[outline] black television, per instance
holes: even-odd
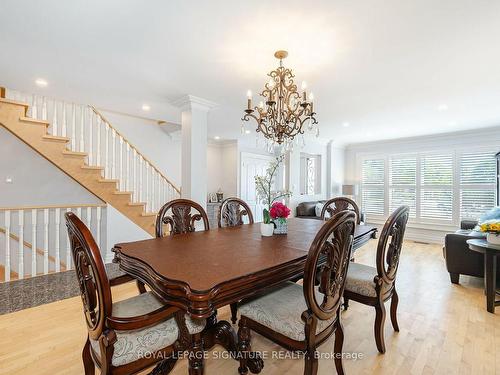
[[[496,155],[497,172],[496,187],[496,196],[497,206],[500,206],[500,153],[499,151]]]

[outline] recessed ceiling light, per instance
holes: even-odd
[[[220,136],[214,136],[215,141],[216,140],[219,140],[220,138]]]
[[[447,111],[449,109],[448,105],[444,104],[441,104],[436,108],[440,111]]]
[[[45,87],[49,84],[48,83],[45,79],[39,78],[35,80],[35,84],[40,87]]]
[[[147,111],[149,111],[151,109],[150,105],[146,104],[143,104],[142,106],[142,110]]]
[[[245,134],[249,134],[252,132],[249,130],[245,130]]]
[[[341,125],[344,127],[349,127],[350,125],[350,123],[349,122],[345,122]]]

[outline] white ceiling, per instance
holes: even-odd
[[[500,125],[500,0],[413,0],[285,1],[105,0],[65,1],[1,0],[0,8],[0,84],[30,92],[34,91],[143,116],[142,103],[151,104],[150,116],[180,122],[180,111],[168,104],[184,94],[193,94],[220,104],[209,116],[209,134],[224,139],[240,137],[241,118],[247,89],[257,92],[267,80],[265,75],[278,64],[272,53],[279,48],[290,51],[284,65],[294,68],[298,81],[306,80],[316,96],[315,106],[321,126],[321,136],[343,144]],[[40,90],[33,83],[40,76],[49,81],[49,87]],[[439,111],[437,107],[446,104],[448,111]]]

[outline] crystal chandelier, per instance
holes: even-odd
[[[271,143],[280,145],[284,143],[287,146],[291,145],[295,137],[300,134],[304,134],[304,124],[308,121],[308,128],[312,131],[314,126],[317,122],[315,115],[313,103],[314,98],[312,93],[307,94],[305,81],[302,84],[302,95],[298,91],[297,86],[293,80],[295,77],[292,70],[283,66],[283,59],[288,56],[288,51],[278,51],[273,55],[280,60],[279,67],[269,73],[269,82],[265,84],[264,89],[259,95],[266,100],[260,102],[258,106],[252,108],[252,94],[250,90],[248,92],[247,108],[242,119],[244,121],[249,121],[252,117],[257,123],[257,133],[262,133]]]

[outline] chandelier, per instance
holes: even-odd
[[[279,67],[269,73],[269,82],[265,84],[264,89],[259,95],[266,100],[260,102],[258,106],[252,108],[252,94],[250,89],[247,94],[247,108],[241,121],[249,121],[252,117],[257,123],[256,131],[262,133],[264,137],[274,144],[289,146],[297,135],[304,134],[304,124],[308,121],[308,129],[312,131],[313,127],[317,122],[315,115],[313,103],[314,98],[312,93],[307,94],[305,81],[302,84],[302,94],[300,94],[294,81],[295,76],[292,70],[283,66],[283,59],[288,56],[288,51],[277,51],[274,55],[279,61]]]

